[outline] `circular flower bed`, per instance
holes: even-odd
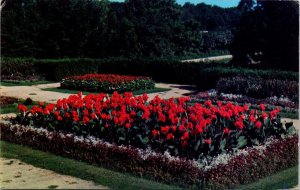
[[[74,90],[86,91],[97,92],[111,92],[116,91],[121,92],[141,90],[149,89],[153,89],[155,85],[154,81],[150,78],[146,77],[134,76],[119,75],[109,74],[87,74],[80,76],[73,76],[64,78],[60,83],[62,88]]]

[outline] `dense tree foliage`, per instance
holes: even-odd
[[[228,45],[232,38],[232,30],[239,21],[240,13],[238,9],[234,8],[227,9],[203,4],[194,5],[188,3],[183,6],[178,5],[174,0],[128,0],[123,3],[110,2],[105,0],[7,0],[2,12],[1,35],[2,54],[6,56],[23,56],[55,58],[68,57],[98,57],[121,56],[135,57],[142,56],[156,56],[160,57],[171,56],[182,56],[197,55],[201,53],[208,53],[215,50],[228,50]]]
[[[299,2],[295,1],[267,1],[259,0],[255,1],[249,0],[242,0],[238,6],[244,13],[241,19],[238,33],[235,36],[231,51],[234,57],[234,63],[240,65],[253,64],[257,64],[263,67],[281,68],[299,71],[298,70],[299,49],[298,45],[299,39]]]

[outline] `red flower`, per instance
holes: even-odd
[[[189,133],[188,132],[184,132],[182,136],[181,135],[181,140],[184,141],[189,139]]]
[[[158,135],[158,131],[156,130],[152,130],[152,135],[154,138]]]
[[[164,126],[166,127],[161,127],[161,133],[165,135],[169,132],[170,127],[168,126]]]
[[[45,115],[49,115],[50,113],[49,109],[48,108],[44,108],[43,112]]]
[[[228,134],[230,130],[228,128],[224,128],[223,131],[224,134]]]
[[[203,133],[204,129],[203,131],[203,126],[199,125],[196,125],[196,132],[199,133]]]
[[[76,122],[80,121],[79,120],[79,118],[80,117],[77,116],[73,117],[73,121]]]
[[[245,111],[249,110],[248,106],[245,104],[244,103],[243,109],[244,107],[244,111]]]
[[[114,120],[114,124],[117,125],[119,123],[119,119],[116,117],[112,120]]]
[[[171,133],[169,133],[166,138],[167,140],[174,139],[174,135]]]
[[[211,100],[207,100],[206,102],[205,100],[205,105],[209,107],[212,107],[212,101]]]
[[[249,120],[252,124],[256,119],[253,115],[250,115]]]
[[[65,117],[68,118],[70,118],[70,114],[69,113],[65,113]]]
[[[177,130],[177,126],[174,125],[171,127],[173,132],[175,132]]]
[[[18,105],[18,110],[22,112],[26,112],[27,111],[27,107],[25,105],[21,104]]]
[[[257,121],[255,124],[255,125],[257,128],[261,128],[262,124],[260,121]]]
[[[261,104],[259,105],[261,110],[264,111],[265,109],[265,105],[263,104]]]
[[[212,144],[211,139],[206,139],[203,141],[207,144],[211,144],[211,142]]]
[[[57,120],[60,121],[64,120],[63,119],[61,116],[57,116]]]
[[[130,117],[131,115],[132,117],[136,115],[136,112],[132,110],[130,113]]]
[[[164,116],[162,113],[158,113],[158,121],[161,122],[165,122],[166,120],[165,114]]]
[[[130,123],[126,123],[125,126],[128,130],[131,126]]]
[[[184,125],[180,125],[179,127],[179,131],[183,132],[186,131],[186,127]]]
[[[268,118],[268,114],[264,112],[263,111],[262,115],[261,115],[263,119],[264,119]]]
[[[84,124],[86,124],[91,120],[86,116],[84,116],[83,121]]]
[[[270,114],[270,118],[272,119],[281,111],[279,109],[275,109],[271,111]]]
[[[236,121],[234,124],[237,128],[242,129],[243,127],[243,122],[241,121]]]

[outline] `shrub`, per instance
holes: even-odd
[[[0,96],[0,106],[3,106],[16,103],[19,101],[18,99],[14,97]]]
[[[101,92],[111,92],[115,91],[122,92],[134,91],[144,89],[142,90],[149,89],[153,89],[155,85],[154,81],[150,78],[144,77],[130,76],[124,75],[102,74],[85,74],[87,75],[77,76],[67,77],[63,79],[60,83],[62,88],[74,90]]]
[[[299,86],[297,81],[282,80],[274,79],[266,79],[250,77],[243,77],[237,76],[239,77],[225,78],[221,78],[218,82],[216,88],[219,92],[228,93],[248,95],[248,96],[256,98],[263,98],[275,96],[282,96],[290,98],[294,100],[298,101],[298,96]]]
[[[270,79],[287,80],[298,81],[299,77],[299,73],[297,72],[286,71],[278,70],[271,70],[273,69],[267,70],[252,69],[235,67],[213,66],[215,67],[208,67],[201,69],[200,73],[197,76],[197,85],[198,85],[200,89],[206,89],[215,88],[219,79],[222,77],[223,78],[229,78],[238,76],[247,77],[255,77],[253,78],[259,77],[263,79]]]
[[[52,104],[35,106],[30,110],[26,112],[27,108],[22,105],[18,105],[21,112],[15,122],[22,124],[45,128],[49,130],[62,131],[70,132],[85,136],[90,135],[103,139],[104,141],[144,148],[150,148],[159,152],[169,151],[172,155],[200,159],[208,159],[221,153],[243,148],[247,146],[252,146],[261,144],[268,138],[272,136],[280,137],[285,134],[292,134],[296,132],[290,122],[283,126],[278,115],[279,110],[275,109],[268,114],[264,112],[264,105],[261,105],[262,112],[249,110],[247,106],[243,106],[235,105],[230,102],[226,104],[219,102],[217,106],[213,106],[211,101],[206,101],[204,105],[198,104],[191,106],[188,105],[189,98],[183,97],[176,99],[165,100],[161,99],[157,96],[153,99],[149,101],[147,95],[134,97],[131,93],[124,93],[123,96],[115,92],[110,98],[104,94],[95,95],[91,94],[82,98],[81,94],[73,95],[66,99],[58,100],[56,104]]]
[[[36,68],[34,63],[34,59],[26,58],[28,59],[18,58],[1,58],[1,80],[37,80],[43,77],[43,76],[38,73],[37,68]]]

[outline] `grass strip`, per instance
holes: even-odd
[[[151,93],[163,92],[171,90],[168,88],[163,88],[155,87],[154,89],[150,89],[133,91],[132,93],[135,95],[140,95],[144,93],[150,94]],[[62,93],[77,94],[79,90],[72,90],[60,88],[45,88],[41,90],[47,91],[58,92]],[[85,95],[93,93],[99,93],[97,92],[92,92],[82,91],[83,95]]]
[[[298,166],[298,165],[279,172],[271,176],[261,179],[258,181],[254,183],[248,185],[242,186],[239,188],[237,189],[242,190],[259,190],[257,189],[264,190],[269,190],[286,189],[293,188],[298,185]]]
[[[29,86],[43,84],[55,83],[52,81],[48,81],[43,80],[39,81],[1,81],[0,85],[3,86]]]
[[[172,186],[141,178],[135,177],[129,174],[117,172],[106,169],[71,159],[70,159],[45,152],[28,148],[30,147],[15,144],[4,141],[0,141],[0,145],[1,151],[0,156],[11,159],[18,159],[26,163],[30,164],[34,166],[54,171],[61,174],[74,176],[85,180],[89,180],[93,181],[97,184],[107,186],[113,189],[129,189],[127,190],[136,189],[181,189],[177,187]]]

